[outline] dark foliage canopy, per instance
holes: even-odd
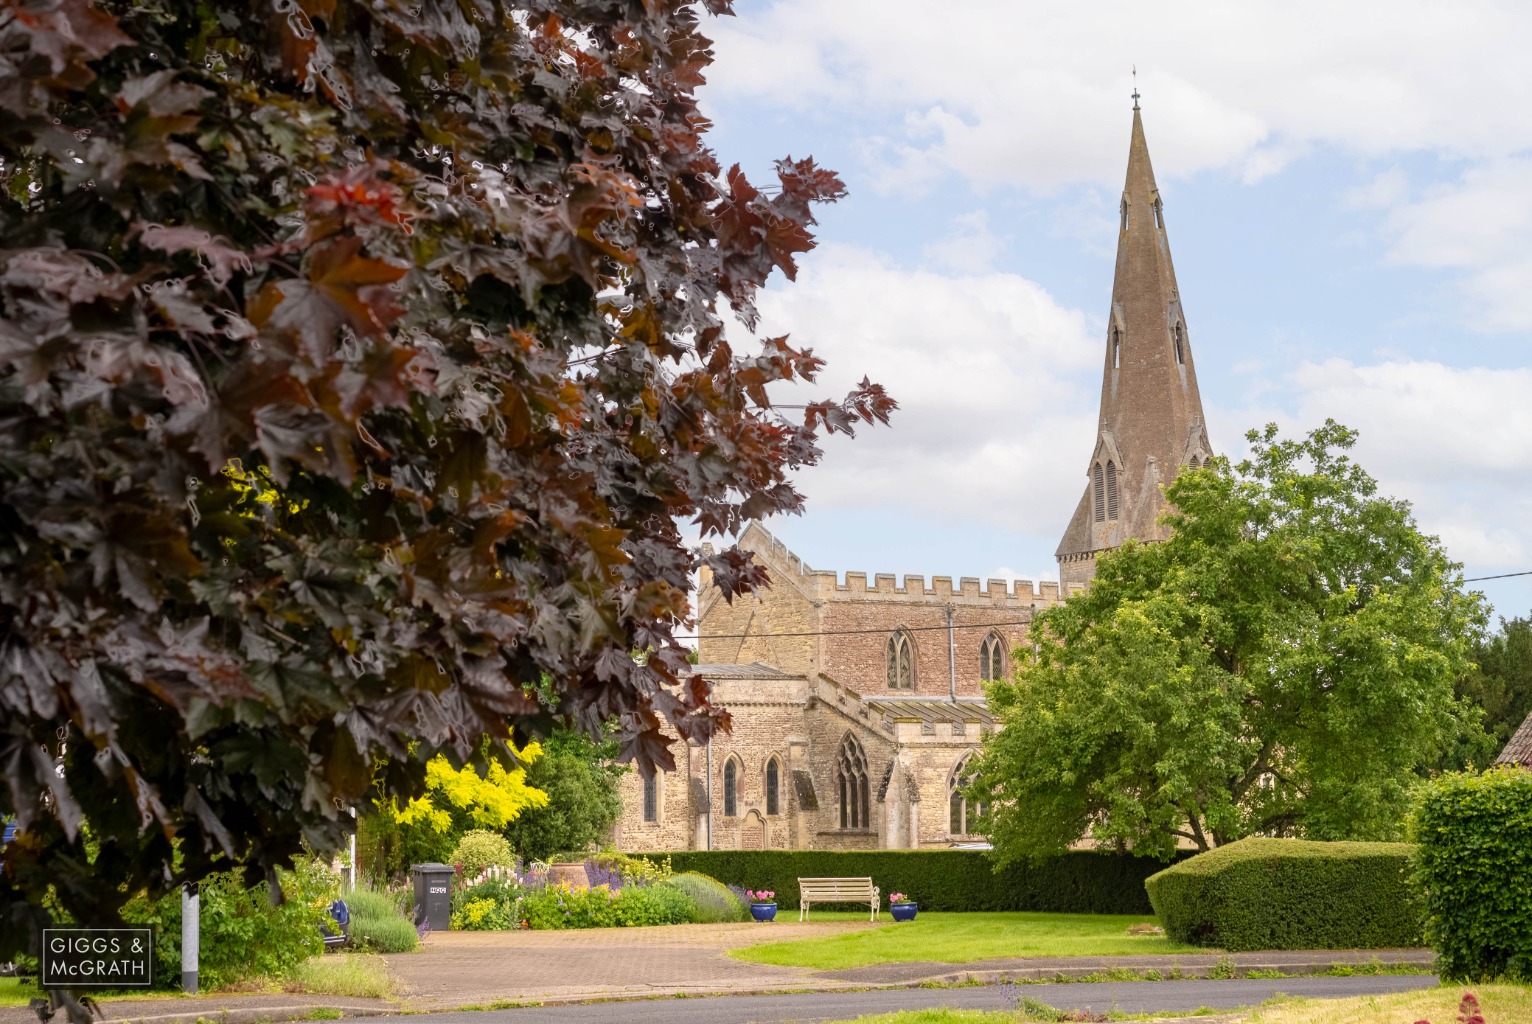
[[[726,723],[671,634],[686,623],[693,556],[679,524],[727,537],[748,519],[800,507],[787,472],[817,459],[816,433],[886,419],[895,404],[873,383],[789,417],[769,407],[768,384],[814,377],[820,361],[781,338],[753,340],[755,290],[811,246],[812,204],[842,196],[842,182],[807,159],[778,162],[779,187],[761,191],[707,150],[694,94],[711,56],[694,8],[671,0],[460,1],[0,0],[0,815],[15,815],[24,833],[4,854],[0,959],[30,939],[47,886],[76,920],[103,923],[131,890],[156,890],[234,862],[268,874],[308,843],[333,848],[384,760],[387,791],[414,795],[432,753],[473,761],[485,736],[517,741],[562,720],[592,732],[616,718],[626,758],[670,766],[662,729],[695,739]],[[730,597],[767,582],[739,549],[725,545],[706,561]],[[728,310],[748,329],[726,340]]]

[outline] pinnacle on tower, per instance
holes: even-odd
[[[1128,167],[1121,201],[1117,259],[1106,334],[1098,436],[1086,468],[1087,486],[1057,550],[1063,587],[1093,578],[1096,553],[1121,545],[1126,539],[1160,540],[1166,533],[1157,521],[1165,506],[1163,491],[1183,466],[1203,464],[1210,454],[1189,334],[1180,301],[1165,226],[1163,205],[1154,177],[1135,87]]]

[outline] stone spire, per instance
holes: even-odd
[[[1156,522],[1165,505],[1163,491],[1183,466],[1204,463],[1210,454],[1189,332],[1181,306],[1164,221],[1163,208],[1153,174],[1135,88],[1132,130],[1126,180],[1120,208],[1120,229],[1113,289],[1106,333],[1098,435],[1086,469],[1087,487],[1057,549],[1062,585],[1086,583],[1094,576],[1096,554],[1133,538],[1159,541],[1166,533]]]

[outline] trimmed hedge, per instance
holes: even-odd
[[[775,890],[779,907],[786,910],[799,908],[798,877],[871,877],[886,898],[893,891],[905,892],[926,911],[1038,911],[1148,915],[1151,911],[1143,880],[1164,866],[1163,862],[1112,853],[1074,851],[1037,863],[1014,863],[996,872],[986,852],[966,850],[824,851],[721,851],[717,850],[635,854],[656,861],[668,857],[675,872],[697,871],[726,884],[747,888]]]
[[[1427,937],[1438,954],[1438,971],[1445,980],[1479,982],[1503,976],[1518,982],[1532,981],[1532,773],[1520,768],[1502,768],[1479,775],[1448,775],[1430,782],[1410,825],[1417,843],[1414,881],[1425,902]]]
[[[1176,941],[1231,950],[1398,948],[1420,946],[1424,924],[1424,908],[1407,881],[1413,846],[1403,843],[1361,842],[1319,842],[1291,839],[1248,838],[1191,858],[1150,877],[1146,883],[1149,899],[1168,936]]]

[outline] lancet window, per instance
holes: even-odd
[[[1005,646],[999,635],[991,632],[981,644],[980,656],[981,680],[994,681],[1004,678],[1004,658]]]
[[[989,807],[987,802],[969,801],[964,792],[972,781],[971,758],[964,758],[953,770],[949,785],[949,828],[953,835],[981,834],[984,819],[987,815]]]
[[[1094,522],[1104,522],[1106,518],[1106,491],[1104,479],[1104,471],[1102,466],[1099,462],[1094,464],[1092,471]]]
[[[723,813],[725,817],[732,817],[737,816],[738,802],[737,803],[738,775],[737,762],[732,757],[724,764],[723,779]]]
[[[780,813],[780,766],[777,757],[773,756],[767,759],[765,770],[765,783],[766,815],[776,815]]]
[[[837,780],[840,803],[839,819],[841,829],[867,829],[871,828],[870,809],[870,787],[865,753],[855,737],[848,733],[841,744],[837,764]]]
[[[913,689],[914,673],[913,644],[908,634],[901,629],[891,635],[886,648],[888,684],[891,689]]]
[[[1117,476],[1117,470],[1113,461],[1107,461],[1105,473],[1106,487],[1106,519],[1116,521],[1119,517],[1119,500]]]

